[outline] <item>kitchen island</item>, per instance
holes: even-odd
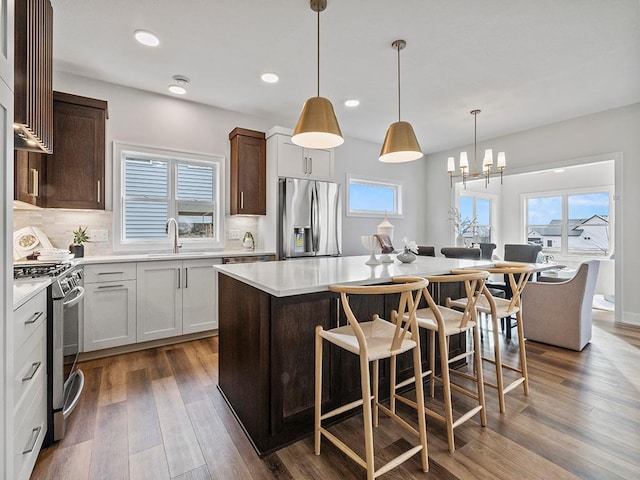
[[[449,273],[452,269],[488,266],[490,262],[419,256],[416,261],[406,264],[397,262],[372,266],[365,264],[369,256],[329,257],[234,265],[217,265],[219,310],[219,388],[259,454],[267,454],[313,432],[314,386],[314,335],[316,324],[328,329],[346,322],[340,308],[338,295],[327,290],[333,284],[371,285],[391,282],[394,276],[422,276]],[[328,408],[349,403],[360,396],[358,357],[341,349],[325,348],[323,400]],[[366,318],[376,313],[388,318],[388,312],[397,306],[397,297],[377,296],[373,298],[359,298],[351,304],[356,314]],[[381,364],[380,392],[383,398],[388,390],[388,364]],[[399,359],[399,378],[411,373],[411,358]],[[466,347],[462,336],[450,344],[451,351],[461,351]],[[422,346],[423,363],[426,367],[426,342],[423,335]],[[443,300],[446,295],[456,296],[455,292],[440,292]]]

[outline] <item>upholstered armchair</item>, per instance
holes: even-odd
[[[598,272],[599,263],[595,259],[581,264],[574,277],[568,280],[558,282],[556,278],[552,282],[547,281],[529,282],[523,293],[522,305],[523,313],[523,324],[525,337],[529,340],[580,351],[590,342],[592,333],[592,308],[593,298]]]

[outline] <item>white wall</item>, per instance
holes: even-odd
[[[616,312],[617,318],[626,322],[640,324],[640,297],[634,291],[635,273],[640,267],[640,250],[632,247],[640,234],[637,211],[640,206],[640,190],[636,186],[640,170],[640,103],[566,121],[478,143],[479,151],[490,147],[497,151],[506,151],[508,166],[505,184],[509,183],[509,173],[519,173],[573,163],[574,159],[591,158],[618,157],[616,176],[616,278],[616,300],[620,302]],[[460,150],[470,151],[470,145],[428,155],[425,183],[427,198],[420,228],[427,240],[434,245],[445,245],[451,241],[450,227],[446,221],[448,208],[453,199],[446,170],[447,156],[458,156]]]

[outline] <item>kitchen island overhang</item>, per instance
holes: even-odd
[[[317,324],[329,329],[346,322],[339,312],[339,296],[327,290],[330,284],[368,285],[388,283],[396,276],[423,276],[450,273],[453,269],[490,266],[492,262],[426,257],[419,257],[411,264],[392,263],[373,266],[365,265],[368,256],[329,257],[246,264],[215,266],[218,276],[219,312],[219,389],[260,455],[267,454],[313,433],[314,385],[314,332]],[[343,405],[360,397],[358,358],[339,349],[325,349],[323,399],[327,407]],[[355,305],[356,314],[364,317],[397,308],[396,298],[377,297]],[[388,365],[381,365],[380,393],[383,398],[388,392]],[[462,351],[466,345],[461,336],[449,346],[452,351]],[[411,361],[399,362],[399,376],[411,371]],[[423,341],[423,363],[427,359]]]

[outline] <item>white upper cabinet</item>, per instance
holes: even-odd
[[[333,180],[334,164],[334,153],[333,149],[313,149],[303,148],[293,143],[289,134],[277,133],[268,138],[268,142],[276,142],[277,168],[278,177],[306,178],[329,181]]]

